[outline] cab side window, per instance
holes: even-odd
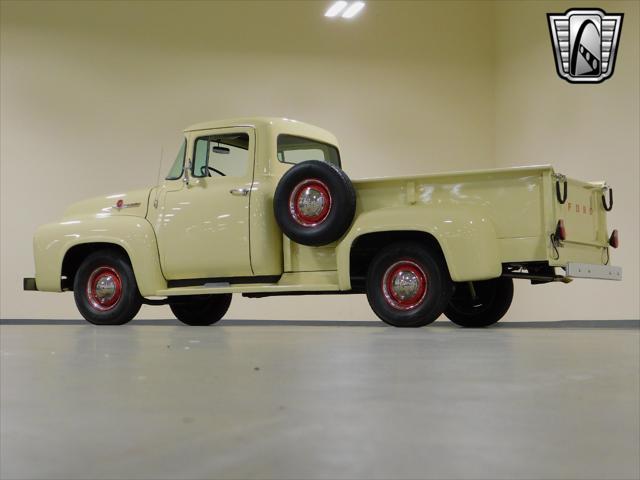
[[[340,158],[338,150],[335,146],[311,139],[290,135],[282,134],[277,137],[277,158],[281,163],[296,164],[304,161],[313,160],[318,160],[327,162],[335,166],[340,167]]]
[[[192,175],[195,177],[214,177],[218,176],[239,177],[245,176],[248,172],[250,163],[249,154],[249,136],[245,133],[239,133],[237,134],[209,135],[197,138],[195,142]]]

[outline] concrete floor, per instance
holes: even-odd
[[[640,474],[640,337],[638,328],[511,328],[507,325],[481,331],[463,330],[445,324],[414,330],[393,329],[375,323],[358,326],[242,325],[199,327],[168,325],[137,325],[97,328],[89,325],[2,325],[1,330],[1,410],[0,477],[92,479],[242,478],[638,478]]]

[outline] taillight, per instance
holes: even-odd
[[[611,234],[610,238],[609,239],[609,245],[614,248],[618,248],[619,244],[619,237],[618,230],[614,229]]]
[[[555,238],[562,241],[566,240],[566,231],[565,227],[564,222],[561,218],[557,223],[555,234]]]

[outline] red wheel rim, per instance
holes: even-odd
[[[421,266],[410,260],[402,260],[393,264],[385,271],[382,282],[382,288],[384,297],[388,304],[394,308],[400,310],[410,310],[416,308],[424,301],[427,291],[427,277]]]
[[[328,188],[324,183],[316,179],[308,179],[298,184],[293,190],[290,196],[289,202],[290,212],[295,221],[301,225],[307,227],[312,227],[321,223],[327,218],[332,206],[332,198]]]
[[[86,290],[87,297],[92,307],[100,311],[107,311],[112,309],[117,305],[121,298],[122,294],[122,281],[117,271],[113,268],[109,266],[102,266],[95,269],[89,277]]]

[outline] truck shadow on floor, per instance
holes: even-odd
[[[605,329],[640,329],[640,320],[575,320],[553,321],[525,321],[521,322],[509,321],[499,323],[486,329]],[[325,327],[329,326],[342,327],[386,327],[382,321],[348,321],[332,320],[322,321],[314,320],[310,321],[298,320],[259,320],[245,319],[239,320],[229,319],[220,321],[214,326],[286,326]],[[83,320],[75,319],[60,319],[56,320],[44,319],[0,319],[0,325],[83,325],[92,326]],[[145,320],[141,319],[132,321],[129,325],[134,326],[163,326],[178,325],[188,327],[176,320],[170,319]],[[444,328],[457,329],[461,328],[448,321],[438,321],[425,328]]]

